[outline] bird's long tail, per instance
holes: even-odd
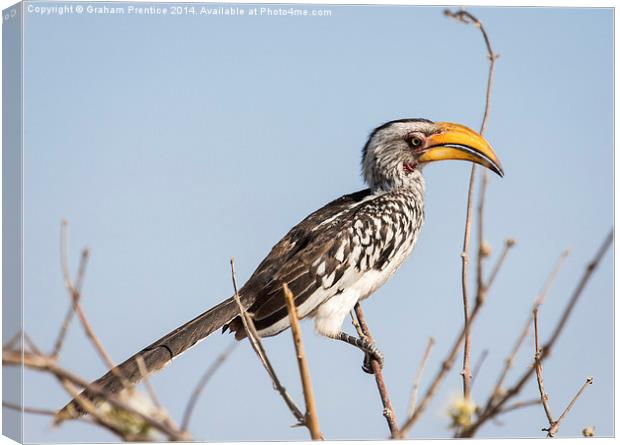
[[[233,298],[229,299],[210,309],[161,338],[134,355],[95,381],[90,385],[107,394],[114,394],[122,391],[125,387],[134,385],[141,380],[142,376],[138,362],[139,356],[143,359],[147,375],[164,367],[174,358],[193,346],[213,332],[223,327],[238,315],[238,308]],[[78,417],[86,413],[78,401],[74,399],[56,414],[56,422]],[[102,400],[98,392],[86,388],[79,396],[97,404]]]

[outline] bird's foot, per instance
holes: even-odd
[[[376,360],[382,370],[384,363],[384,355],[377,347],[374,343],[369,343],[371,351],[366,352],[362,366],[363,371],[369,374],[374,374],[374,370],[372,366],[372,360]]]
[[[364,352],[365,356],[362,368],[365,373],[374,374],[371,362],[373,359],[377,361],[380,367],[383,368],[384,358],[383,354],[376,345],[365,338],[358,338],[350,335],[344,332],[341,332],[337,338],[358,348]]]

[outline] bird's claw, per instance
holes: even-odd
[[[364,360],[362,366],[363,371],[369,374],[374,374],[374,370],[372,366],[372,360],[376,360],[379,365],[380,369],[383,369],[384,363],[384,356],[382,352],[373,344],[369,347],[369,351],[365,355]]]

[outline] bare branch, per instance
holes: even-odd
[[[435,339],[433,337],[429,337],[427,345],[421,361],[415,374],[414,381],[411,392],[408,410],[408,416],[410,416],[414,413],[416,406],[417,397],[419,390],[420,383],[424,369],[429,358],[431,350],[435,343]]]
[[[371,358],[370,363],[374,373],[375,379],[384,409],[383,414],[388,424],[392,437],[396,437],[400,434],[397,422],[390,398],[384,381],[381,367],[375,358]],[[369,342],[374,343],[374,341],[367,324],[360,304],[357,303],[354,309],[362,334]]]
[[[577,302],[581,296],[593,273],[600,263],[604,255],[610,247],[613,241],[613,228],[608,234],[584,272],[562,314],[550,338],[541,349],[540,361],[543,362],[550,354],[552,349],[560,335]],[[526,370],[513,386],[507,390],[493,403],[480,414],[474,423],[461,432],[460,437],[472,437],[483,424],[497,415],[503,408],[506,403],[519,393],[525,384],[531,377],[535,371],[533,366]]]
[[[162,418],[162,422],[169,428],[175,431],[179,429],[173,420],[167,415],[166,411],[163,406],[160,402],[152,385],[148,376],[148,371],[146,365],[142,356],[137,356],[136,360],[141,376],[142,382],[146,388],[150,398],[158,413]],[[181,434],[186,433],[186,430],[181,430]]]
[[[294,300],[294,297],[287,284],[283,283],[283,290],[290,321],[292,335],[294,343],[302,385],[306,407],[305,424],[308,429],[313,440],[322,440],[322,436],[320,430],[309,369],[305,355],[297,311]]]
[[[541,356],[541,350],[539,346],[538,321],[538,308],[535,308],[533,312],[535,339],[535,360],[534,364],[536,371],[538,385],[544,410],[550,427],[543,429],[543,431],[547,431],[549,437],[554,437],[559,428],[560,424],[585,390],[588,385],[592,384],[593,380],[593,377],[588,377],[585,382],[557,420],[554,420],[548,402],[548,396],[544,390],[542,373]]]
[[[55,417],[56,411],[48,409],[25,407],[15,404],[8,402],[3,401],[2,404],[3,407],[14,410],[20,412],[41,415],[50,416]]]
[[[463,247],[461,255],[462,262],[461,273],[462,296],[463,302],[464,324],[465,336],[464,341],[463,364],[461,373],[463,380],[463,392],[465,400],[469,402],[471,395],[471,356],[470,321],[468,295],[468,276],[469,246],[471,227],[473,193],[476,167],[474,163],[471,170],[467,200],[467,204],[465,228]]]
[[[484,208],[486,192],[488,184],[488,177],[486,169],[482,169],[481,176],[481,184],[477,215],[478,229],[478,239],[476,269],[476,275],[477,291],[476,298],[478,299],[483,298],[486,293],[486,287],[484,283],[484,277],[483,266],[484,260],[489,256],[489,251],[485,244],[484,235]]]
[[[489,351],[488,349],[484,349],[481,354],[472,372],[472,386],[476,379],[487,357],[488,357]]]
[[[515,358],[530,330],[531,316],[528,317],[519,336],[509,356],[506,358],[504,367],[496,383],[490,398],[487,403],[486,409],[488,409],[491,405],[501,393],[503,384],[508,374],[514,363]],[[565,250],[560,256],[545,282],[540,292],[535,298],[531,308],[532,313],[542,304],[566,258],[571,251]]]
[[[199,397],[205,387],[215,373],[226,360],[234,350],[238,343],[233,340],[223,352],[219,354],[215,361],[209,367],[200,379],[192,393],[185,409],[181,426],[181,431],[187,431],[192,414]]]
[[[357,333],[360,339],[365,337],[361,327],[359,323],[356,318],[355,311],[356,310],[351,310],[350,313],[351,320],[352,324],[356,330]]]
[[[507,238],[504,244],[504,248],[500,256],[492,270],[492,271],[487,282],[484,286],[485,290],[488,292],[495,280],[500,270],[503,265],[508,254],[511,248],[515,247],[516,241],[512,238]]]
[[[278,391],[287,406],[293,415],[297,420],[299,425],[305,425],[305,417],[299,408],[288,393],[286,389],[281,383],[274,370],[266,354],[259,336],[254,326],[253,320],[247,313],[241,302],[238,291],[236,279],[235,266],[234,258],[231,258],[231,271],[234,290],[234,298],[237,304],[242,322],[249,341],[271,379],[274,385],[274,389]]]
[[[542,399],[539,398],[535,399],[516,402],[502,409],[499,413],[499,414],[503,414],[519,409],[533,406],[541,404],[541,400]]]
[[[534,364],[541,401],[550,426],[553,425],[554,421],[548,401],[548,394],[544,391],[543,376],[542,365],[540,361],[541,352],[539,340],[538,319],[538,307],[533,312],[533,319],[535,335],[535,347]]]
[[[2,349],[13,349],[17,343],[23,336],[23,331],[21,328],[3,345]]]
[[[23,332],[23,339],[26,345],[30,350],[32,352],[35,354],[43,355],[40,350],[36,345],[34,342],[26,332]]]
[[[465,332],[462,375],[463,381],[463,392],[465,400],[469,401],[471,397],[471,357],[470,322],[468,296],[468,276],[469,244],[473,206],[473,192],[475,179],[476,165],[473,164],[471,171],[467,197],[467,206],[463,247],[461,255],[462,261],[461,276],[464,312],[464,326]],[[490,40],[482,23],[476,17],[461,8],[458,12],[444,10],[445,15],[467,24],[474,24],[481,31],[486,47],[488,57],[490,61],[487,82],[484,112],[479,134],[484,134],[489,114],[495,63],[497,57],[492,48]],[[483,227],[482,216],[484,205],[484,196],[486,189],[486,176],[483,174],[483,187],[481,191],[479,210],[480,215],[479,222],[479,242],[477,267],[478,273],[477,283],[478,281],[477,300],[483,300],[485,292],[482,277],[482,263]]]
[[[97,411],[90,401],[80,395],[73,385],[87,389],[94,394],[101,397],[111,405],[116,408],[136,416],[149,425],[161,432],[172,440],[188,440],[188,436],[172,429],[158,420],[133,408],[121,400],[115,395],[106,392],[96,385],[90,384],[80,377],[63,368],[56,365],[55,360],[47,356],[18,351],[3,350],[2,357],[3,366],[24,366],[33,370],[49,373],[61,382],[61,383],[70,394],[86,411],[92,414],[91,411],[95,412],[94,418],[97,416]],[[57,421],[61,421],[65,419],[57,419]]]
[[[574,397],[548,432],[548,437],[554,437],[558,430],[561,422],[562,422],[568,413],[572,408],[576,402],[578,398],[582,395],[586,388],[593,383],[593,377],[588,377],[585,382]]]
[[[62,219],[61,223],[60,244],[60,262],[63,279],[66,288],[72,297],[71,301],[68,308],[58,334],[52,351],[50,355],[57,358],[59,354],[64,342],[68,328],[72,320],[74,314],[73,305],[73,290],[74,288],[69,269],[68,250],[68,221]]]
[[[465,337],[465,327],[463,327],[455,341],[447,356],[442,363],[425,394],[414,413],[410,416],[401,427],[398,435],[392,436],[395,438],[404,438],[408,430],[414,425],[426,408],[428,404],[435,394],[444,378],[453,366],[461,346]],[[470,315],[470,325],[475,320],[483,304],[476,304]]]

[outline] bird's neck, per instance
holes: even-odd
[[[423,176],[419,170],[416,170],[405,177],[401,177],[398,181],[382,181],[371,185],[371,190],[374,195],[380,195],[388,193],[393,194],[398,194],[411,195],[412,198],[421,203],[423,201],[425,189],[425,184]]]

